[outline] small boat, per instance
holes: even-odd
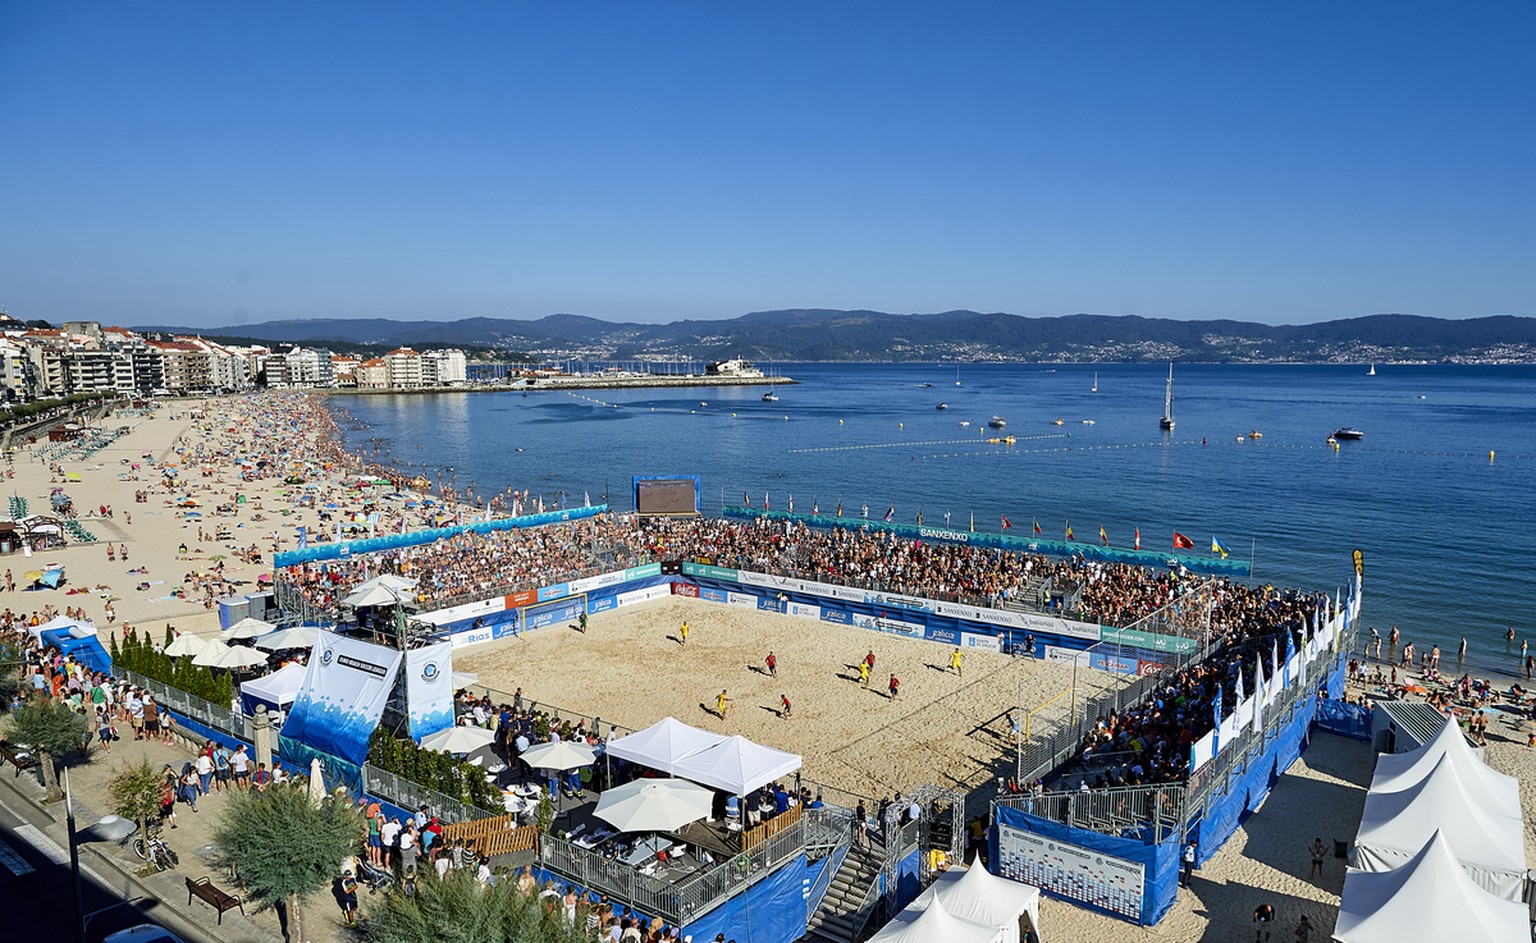
[[[1371,364],[1369,368],[1367,376],[1375,376],[1376,372],[1374,364]]]
[[[1054,425],[1059,427],[1064,425],[1064,419],[1058,416],[1053,422]]]
[[[1334,430],[1331,437],[1338,440],[1360,440],[1364,433],[1351,427],[1342,427]]]
[[[1248,432],[1248,438],[1253,439],[1259,439],[1263,437],[1263,435],[1261,431],[1255,429]]]
[[[971,425],[970,421],[962,420],[959,424],[963,427],[968,427]]]
[[[770,391],[763,394],[761,398],[763,402],[779,402],[779,397],[775,392]]]
[[[1005,419],[999,415],[994,415],[987,423],[988,427],[995,429],[1003,429],[1006,425],[1006,419]]]
[[[1082,424],[1091,426],[1095,424],[1095,420],[1089,419],[1082,420]]]
[[[932,388],[933,384],[930,382],[926,382],[922,384],[922,388]]]
[[[937,404],[936,409],[942,411],[949,409],[947,402],[941,402]]]
[[[700,401],[699,404],[700,407],[708,407],[708,404],[709,405],[707,401]]]
[[[1159,421],[1160,430],[1170,431],[1174,428],[1175,422],[1173,416],[1173,365],[1170,361],[1168,378],[1165,390],[1165,404],[1163,414]]]
[[[1097,372],[1095,372],[1094,377],[1093,383],[1091,387],[1090,392],[1097,393],[1098,389]]]
[[[960,371],[957,365],[956,374],[956,378],[953,384],[958,387],[961,386],[960,375]]]

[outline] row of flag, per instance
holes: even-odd
[[[1172,535],[1172,550],[1193,550],[1195,545],[1193,539],[1175,530]],[[1210,544],[1210,552],[1226,559],[1231,551],[1213,534]],[[1077,538],[1070,522],[1066,522],[1064,533],[1066,542],[1075,542]],[[890,505],[881,518],[886,523],[894,522],[896,514],[894,505]],[[1000,515],[1000,529],[1005,532],[1015,526],[1006,515]],[[1109,546],[1110,542],[1106,528],[1101,525],[1098,532],[1099,540],[1102,545]],[[1134,532],[1134,550],[1142,550],[1142,537],[1139,527]],[[1038,519],[1032,519],[1032,532],[1036,535],[1043,535],[1043,529]],[[762,504],[762,510],[772,510],[771,496],[765,491]],[[918,526],[923,526],[925,522],[924,511],[919,507],[915,517]],[[749,494],[743,491],[743,506],[751,510],[753,505]],[[795,513],[795,502],[791,493],[787,502],[788,513]],[[844,515],[843,505],[840,500],[836,506],[835,517],[841,519]],[[819,504],[813,500],[811,511],[812,516],[820,516]],[[951,513],[946,511],[943,516],[945,527],[951,526]],[[969,531],[975,532],[975,513],[970,514]],[[869,518],[869,508],[866,504],[861,507],[861,518]]]

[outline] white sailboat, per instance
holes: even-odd
[[[1372,363],[1369,368],[1367,376],[1375,377],[1376,373],[1374,363]]]
[[[1097,372],[1095,372],[1092,386],[1090,392],[1097,393],[1098,389]]]
[[[957,365],[956,372],[955,386],[961,386],[960,375],[960,369]]]
[[[1173,416],[1173,365],[1170,361],[1169,373],[1165,390],[1165,402],[1163,414],[1159,422],[1160,430],[1171,431],[1175,424]]]

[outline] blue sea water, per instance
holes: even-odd
[[[1144,548],[1169,548],[1175,529],[1206,550],[1215,536],[1235,556],[1252,559],[1254,580],[1330,591],[1349,581],[1354,548],[1364,552],[1367,626],[1396,626],[1422,650],[1438,642],[1449,665],[1464,634],[1471,668],[1515,672],[1516,655],[1506,653],[1504,629],[1513,624],[1522,639],[1534,636],[1532,532],[1536,519],[1536,368],[1519,366],[1382,366],[1369,378],[1364,366],[1180,365],[1175,368],[1175,431],[1158,431],[1167,366],[783,364],[774,369],[801,382],[778,389],[779,403],[761,402],[762,387],[337,397],[332,402],[364,423],[347,433],[351,447],[489,494],[515,487],[579,505],[587,494],[627,509],[632,475],[699,474],[706,513],[750,497],[830,513],[840,500],[851,517],[866,503],[874,517],[894,505],[897,520],[912,521],[920,508],[927,523],[996,530],[1005,514],[1020,535],[1037,519],[1047,536],[1060,537],[1069,521],[1078,540],[1097,540],[1101,525],[1113,544],[1129,546],[1139,527]],[[1004,416],[1015,445],[985,443],[992,415]],[[1335,427],[1360,428],[1365,438],[1333,448],[1324,441]],[[1236,441],[1257,428],[1263,438]]]

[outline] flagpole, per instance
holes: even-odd
[[[1249,587],[1251,590],[1252,586],[1254,567],[1254,559],[1256,551],[1256,537],[1251,537],[1250,564],[1248,577]]]

